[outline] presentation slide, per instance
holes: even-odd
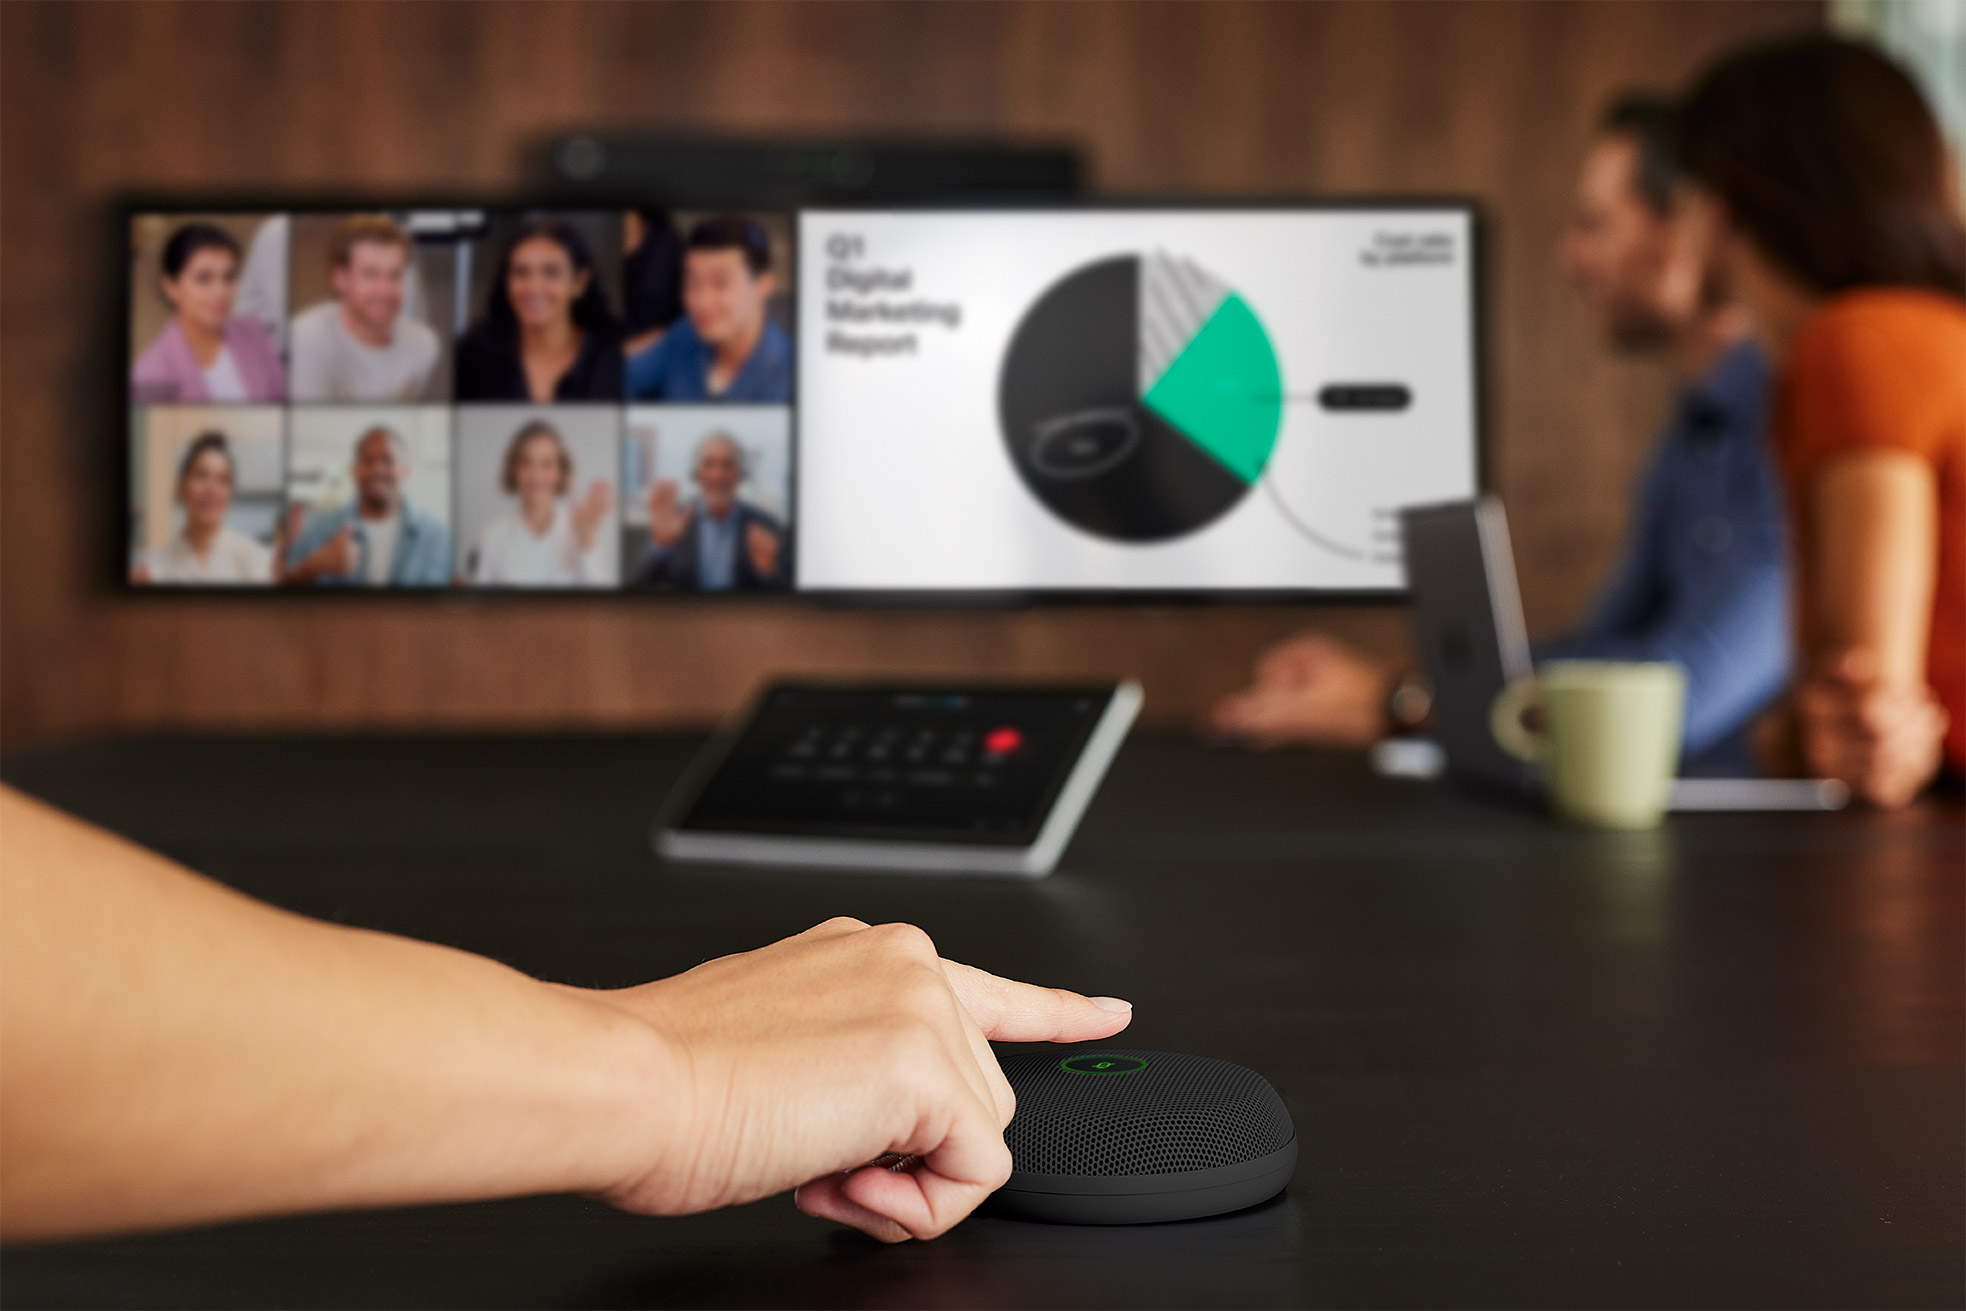
[[[1403,587],[1396,514],[1402,506],[1474,496],[1478,479],[1472,214],[1458,205],[1372,208],[922,212],[805,211],[799,215],[797,509],[801,591],[1388,591]]]

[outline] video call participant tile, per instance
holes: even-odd
[[[497,215],[471,250],[468,299],[472,317],[457,339],[454,396],[458,402],[600,403],[620,405],[624,390],[619,296],[623,258],[621,217],[615,213],[550,211]]]
[[[622,429],[619,409],[593,406],[467,405],[458,410],[456,443],[457,575],[467,585],[489,587],[558,588],[613,588],[620,583],[622,543],[618,495]]]
[[[133,413],[129,495],[130,581],[143,586],[268,587],[275,582],[275,555],[284,493],[285,411],[277,406],[211,405],[142,406]]]
[[[442,406],[295,406],[290,415],[284,574],[289,585],[332,587],[438,588],[454,582],[451,522],[451,410]]]
[[[130,399],[133,404],[263,404],[284,401],[288,379],[282,356],[286,313],[287,278],[282,215],[139,215],[131,227]]]
[[[791,417],[789,408],[777,406],[664,406],[630,407],[623,453],[624,501],[624,576],[632,586],[659,590],[728,592],[785,590],[792,576],[791,471]]]
[[[444,401],[450,397],[453,343],[458,331],[456,285],[461,269],[469,268],[468,240],[438,214],[349,212],[295,215],[274,220],[288,225],[291,317],[288,329],[289,397],[295,403],[407,403]]]
[[[793,350],[791,295],[794,285],[792,224],[785,212],[718,212],[639,210],[630,212],[625,224],[632,239],[624,283],[631,323],[626,369],[628,398],[633,401],[685,404],[787,404],[792,400]]]

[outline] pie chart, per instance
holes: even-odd
[[[1010,457],[1025,485],[1053,514],[1084,531],[1114,541],[1141,543],[1166,540],[1197,531],[1233,508],[1263,474],[1281,428],[1283,389],[1277,358],[1263,326],[1242,296],[1192,261],[1156,252],[1115,256],[1080,266],[1053,284],[1027,309],[1006,350],[999,389],[999,418]]]

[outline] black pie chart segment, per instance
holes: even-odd
[[[1121,542],[1158,542],[1195,532],[1235,507],[1254,481],[1240,476],[1141,401],[1141,259],[1127,254],[1086,264],[1052,285],[1026,312],[1006,351],[999,389],[999,418],[1011,460],[1029,490],[1054,514],[1088,533]]]

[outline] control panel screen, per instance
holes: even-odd
[[[1019,846],[1032,842],[1113,693],[1110,687],[1001,691],[781,686],[768,693],[676,827],[683,830],[895,839]]]

